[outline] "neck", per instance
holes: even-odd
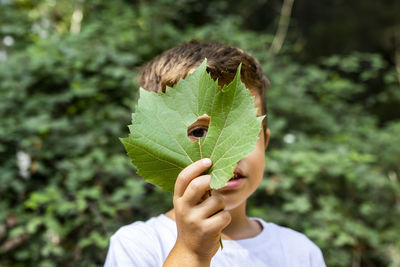
[[[253,237],[260,233],[263,227],[257,222],[249,219],[246,214],[246,202],[243,202],[242,204],[235,208],[229,211],[232,219],[230,224],[222,231],[222,238],[227,239],[236,240],[249,238]]]

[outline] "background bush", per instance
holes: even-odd
[[[252,53],[261,63],[272,85],[267,95],[269,124],[273,135],[267,153],[265,177],[259,189],[249,201],[249,213],[305,233],[321,248],[328,266],[400,266],[400,102],[399,73],[395,66],[396,47],[389,42],[391,31],[400,25],[396,20],[395,0],[383,7],[370,0],[356,8],[364,12],[351,20],[354,6],[344,10],[338,1],[320,1],[316,3],[295,3],[286,43],[278,55],[270,52],[282,3],[278,1],[235,2],[182,0],[134,1],[21,1],[2,0],[0,4],[0,165],[0,266],[97,266],[104,262],[109,238],[120,226],[164,212],[171,208],[171,196],[143,182],[135,173],[118,138],[128,135],[127,127],[136,102],[137,83],[134,78],[140,65],[166,49],[192,39],[222,42],[238,46]],[[357,35],[367,27],[357,20],[369,19],[372,11],[379,22],[368,27],[374,34]],[[341,14],[342,22],[334,21],[335,14]],[[331,7],[330,12],[320,6],[322,2]]]

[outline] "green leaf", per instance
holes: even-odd
[[[160,93],[148,92],[141,88],[139,101],[136,113],[132,114],[132,123],[129,127],[131,133],[128,138],[120,138],[139,174],[147,181],[172,192],[177,175],[188,165],[202,158],[210,158],[213,164],[209,171],[211,175],[211,187],[215,189],[222,188],[232,176],[238,161],[253,151],[261,129],[260,125],[263,117],[257,117],[257,110],[254,106],[254,99],[240,80],[240,65],[233,81],[221,89],[206,71],[206,60],[194,72],[178,82],[174,88],[167,88],[166,93]],[[198,142],[191,142],[187,135],[187,130],[198,118],[205,114],[210,115],[210,120],[207,135]]]

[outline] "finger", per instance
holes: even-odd
[[[220,195],[214,195],[214,192],[213,195],[202,202],[197,206],[196,207],[200,216],[205,219],[210,217],[219,212],[220,211],[224,210],[225,206],[225,202],[224,198]]]
[[[174,193],[174,197],[181,197],[184,193],[190,181],[199,176],[211,166],[211,160],[207,158],[204,158],[193,163],[188,166],[180,172],[175,183]]]
[[[182,197],[182,200],[192,206],[197,205],[203,199],[206,194],[208,194],[207,191],[211,189],[210,186],[211,175],[204,175],[195,178],[191,180],[184,193]]]
[[[223,211],[218,212],[212,216],[207,219],[206,220],[207,228],[211,231],[216,231],[214,232],[222,231],[225,227],[229,225],[231,221],[231,216],[229,212],[225,210],[221,210]]]

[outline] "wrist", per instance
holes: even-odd
[[[171,251],[166,260],[164,264],[164,267],[171,266],[189,266],[194,267],[199,266],[200,267],[206,266],[210,266],[210,264],[212,256],[210,257],[199,254],[190,249],[183,244],[178,242],[177,242]]]

